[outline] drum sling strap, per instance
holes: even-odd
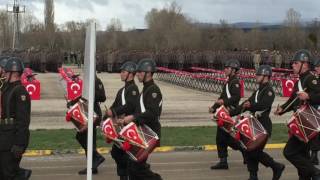
[[[268,86],[265,86],[261,91],[257,90],[256,92],[255,99],[255,103],[258,103],[260,98],[260,96],[259,95],[266,90]],[[257,111],[253,114],[257,117],[260,117],[263,113],[269,109],[269,108],[259,111]]]

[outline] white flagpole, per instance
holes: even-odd
[[[96,58],[95,60],[96,46],[96,27],[95,22],[91,22],[89,26],[87,28],[86,34],[85,51],[85,55],[84,76],[84,80],[83,97],[88,100],[88,122],[87,155],[87,180],[92,180],[92,164],[93,142],[93,115],[94,111],[95,81],[95,64]]]

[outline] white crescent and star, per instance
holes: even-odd
[[[290,92],[291,92],[294,86],[294,82],[291,80],[287,80],[285,84],[285,85],[288,89]],[[289,86],[290,83],[290,88]]]
[[[129,129],[126,134],[128,138],[129,137],[131,139],[137,140],[136,139],[138,138],[134,135],[136,134],[134,130],[130,129]],[[131,134],[132,132],[134,136],[132,138]]]
[[[73,83],[70,87],[70,88],[74,93],[75,94],[79,93],[77,92],[80,91],[81,88],[79,84],[77,83]]]
[[[34,94],[32,93],[36,91],[36,86],[33,84],[28,84],[26,87],[26,89],[29,93],[30,95]]]

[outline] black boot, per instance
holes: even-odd
[[[217,163],[217,164],[210,167],[212,170],[217,169],[228,169],[228,167],[227,158],[220,158],[220,162]]]
[[[243,158],[243,163],[244,165],[247,164],[247,159],[246,155],[244,151],[241,151]]]
[[[120,180],[129,180],[128,176],[120,176]]]
[[[273,172],[273,176],[272,180],[279,180],[285,168],[285,165],[277,162],[276,161],[272,167]]]
[[[258,180],[257,172],[250,172],[250,175],[248,180]]]
[[[33,170],[28,169],[20,168],[18,174],[18,176],[23,178],[24,179],[29,179],[31,177],[32,171]]]
[[[79,171],[78,174],[81,175],[86,175],[87,173],[87,168],[84,169]],[[98,169],[96,168],[92,168],[92,174],[97,174],[98,173]]]
[[[93,157],[92,168],[95,169],[93,168],[97,169],[99,165],[105,161],[105,158],[97,152],[95,152]]]
[[[312,152],[311,150],[311,160],[314,165],[319,165],[318,155],[318,151],[317,150],[313,150]]]

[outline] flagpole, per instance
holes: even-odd
[[[88,128],[87,149],[87,180],[92,180],[92,165],[93,143],[93,116],[94,112],[95,80],[95,64],[96,42],[96,28],[95,23],[93,20],[87,28],[86,36],[85,49],[85,60],[84,73],[85,81],[83,91],[83,97],[87,99],[88,101]]]

